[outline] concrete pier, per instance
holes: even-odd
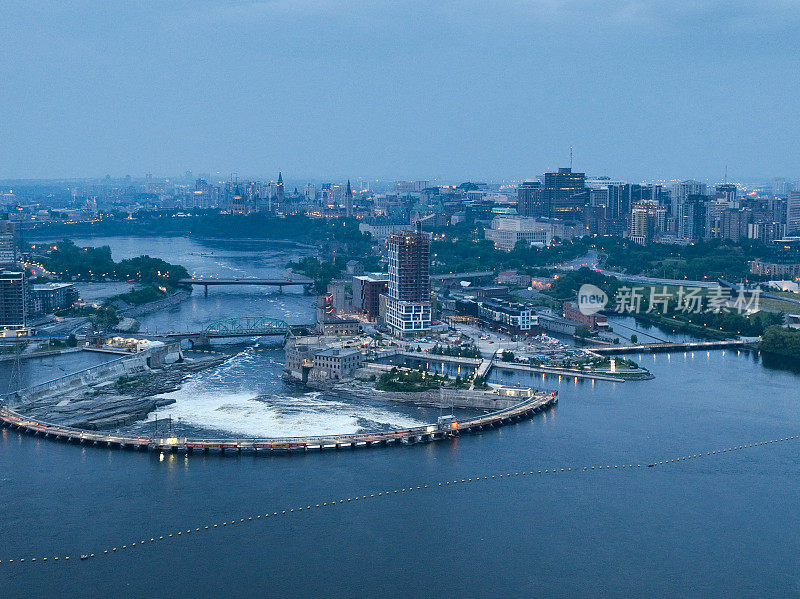
[[[160,438],[146,437],[127,437],[72,428],[30,419],[0,403],[0,424],[35,435],[42,434],[46,438],[83,443],[102,444],[113,448],[170,452],[183,451],[189,452],[198,451],[203,452],[218,451],[222,454],[249,451],[256,453],[262,450],[277,451],[306,451],[310,449],[370,447],[393,444],[423,443],[451,438],[464,433],[480,432],[487,427],[492,428],[512,423],[531,416],[555,405],[558,401],[557,393],[540,393],[525,399],[512,407],[460,422],[454,421],[443,427],[438,424],[433,424],[398,430],[339,435],[253,439],[191,439],[179,437]]]

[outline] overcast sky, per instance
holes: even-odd
[[[575,169],[634,180],[657,178],[721,178],[727,163],[731,178],[800,174],[800,1],[737,0],[461,0],[391,1],[371,0],[175,1],[133,2],[101,1],[0,2],[0,178],[56,177],[220,172],[247,176],[324,177],[371,177],[476,180],[528,177],[569,163],[569,146],[574,146]]]

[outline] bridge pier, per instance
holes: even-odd
[[[208,298],[208,285],[204,285],[204,297]]]

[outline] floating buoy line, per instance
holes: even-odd
[[[585,466],[581,467],[560,467],[477,476],[375,492],[311,504],[247,516],[180,530],[111,547],[92,553],[79,554],[79,561],[90,561],[96,557],[111,556],[150,544],[177,539],[186,535],[209,532],[229,526],[256,522],[262,520],[344,505],[354,502],[394,496],[419,491],[436,489],[453,485],[495,481],[543,475],[554,475],[564,473],[576,473],[603,472],[625,470],[629,471],[660,467],[690,460],[733,452],[798,439],[799,435],[749,443],[717,450],[702,452],[680,457],[644,463]],[[1,565],[19,564],[33,562],[38,564],[70,562],[71,555],[62,556],[0,559]]]

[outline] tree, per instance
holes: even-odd
[[[77,345],[77,339],[75,335],[74,334],[70,334],[67,339],[67,343],[66,341],[68,347],[76,347]]]
[[[764,333],[760,349],[765,352],[778,354],[790,357],[796,359],[800,359],[800,332],[783,327],[779,325],[775,325],[767,328]]]
[[[636,334],[632,334],[630,337],[631,344],[632,343],[634,344],[638,343],[638,337]]]
[[[501,360],[504,362],[511,362],[515,359],[515,355],[512,351],[508,350],[503,350],[502,354],[501,355]]]

